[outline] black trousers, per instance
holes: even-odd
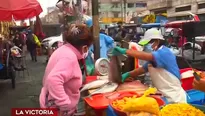
[[[37,53],[36,49],[31,49],[29,50],[31,57],[32,61],[37,61]]]

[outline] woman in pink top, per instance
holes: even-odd
[[[43,80],[43,85],[40,96],[40,104],[41,108],[47,108],[51,107],[58,108],[62,116],[72,116],[75,112],[80,96],[80,94],[79,90],[82,85],[82,72],[78,61],[84,58],[88,51],[88,47],[92,44],[94,39],[93,40],[92,32],[89,28],[84,25],[71,25],[69,29],[64,34],[64,36],[65,44],[56,50],[51,56],[48,62],[45,72]]]

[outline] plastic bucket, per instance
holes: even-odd
[[[181,78],[182,87],[185,91],[193,89],[192,82],[193,84],[194,77],[193,76],[191,77],[186,78],[182,79]],[[181,69],[180,72],[180,74],[184,73],[184,72],[192,70],[192,68],[184,68],[186,69]]]

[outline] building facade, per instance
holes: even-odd
[[[47,9],[47,13],[43,18],[42,16],[41,20],[43,24],[59,24],[59,20],[58,13],[60,13],[59,9],[55,7],[48,7]]]
[[[189,14],[187,13],[190,12],[195,14],[199,14],[198,15],[201,20],[205,20],[205,0],[148,0],[147,2],[147,6],[148,10],[149,10],[153,13],[157,14],[158,13],[167,13],[169,19],[172,20],[183,20],[187,19]]]
[[[134,16],[136,16],[138,12],[139,13],[147,9],[147,4],[145,0],[99,0],[99,16],[101,20],[101,21],[109,23],[110,22],[127,21]]]

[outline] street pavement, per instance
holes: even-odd
[[[10,116],[11,114],[11,108],[39,108],[39,96],[42,85],[42,80],[46,64],[45,61],[46,56],[39,56],[38,58],[38,62],[33,62],[31,61],[29,56],[27,56],[26,59],[27,65],[29,72],[29,77],[26,71],[25,72],[25,78],[21,72],[19,75],[16,75],[16,88],[14,89],[12,89],[10,80],[0,80],[0,116]]]

